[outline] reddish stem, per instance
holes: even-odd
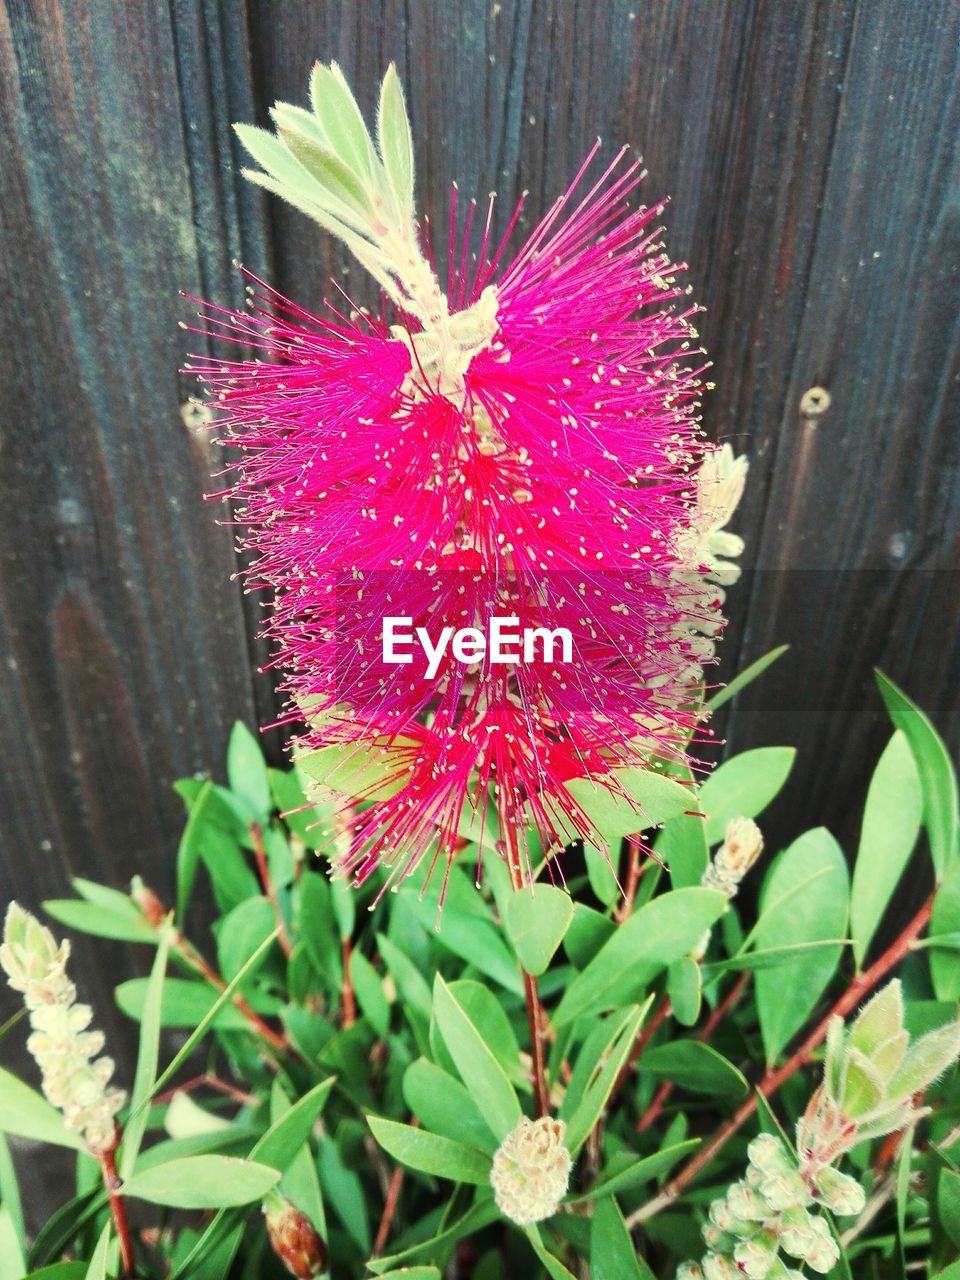
[[[537,981],[534,976],[522,970],[526,1000],[531,1048],[531,1076],[538,1118],[548,1116],[550,1109],[549,1091],[547,1087],[542,1005],[540,1001]]]
[[[388,1185],[383,1212],[376,1235],[373,1247],[373,1257],[379,1256],[385,1247],[387,1242],[395,1215],[404,1179],[405,1169],[401,1164],[394,1168]],[[415,1116],[411,1123],[412,1127],[418,1127],[419,1121]]]
[[[707,1021],[695,1038],[702,1042],[707,1042],[732,1008],[738,1003],[748,983],[750,975],[749,971],[744,971],[739,976],[725,997],[711,1013]],[[650,1128],[659,1117],[674,1088],[673,1081],[667,1080],[662,1084],[645,1112],[637,1123],[637,1132],[643,1132]]]
[[[224,991],[228,985],[188,940],[181,933],[177,932],[173,935],[172,945],[182,959],[219,991]],[[270,1027],[239,993],[235,993],[232,998],[232,1003],[250,1023],[252,1028],[279,1052],[287,1052],[290,1046],[286,1038]]]
[[[614,915],[615,923],[622,924],[632,913],[640,881],[649,864],[643,860],[645,851],[644,847],[641,842],[635,839],[628,840],[629,856],[628,870],[623,899],[618,906]]]
[[[354,1025],[356,1018],[356,1004],[350,964],[352,952],[352,944],[350,938],[344,938],[342,945],[343,981],[342,998],[341,1027],[345,1029]]]
[[[715,1157],[754,1114],[758,1105],[758,1094],[768,1098],[807,1062],[813,1052],[825,1038],[830,1021],[836,1017],[845,1018],[880,981],[892,969],[908,954],[917,938],[929,921],[933,900],[932,895],[889,947],[866,971],[856,977],[844,993],[781,1067],[767,1070],[755,1089],[727,1122],[719,1128],[656,1197],[630,1215],[626,1224],[632,1229],[675,1202],[686,1187]]]
[[[198,1088],[208,1087],[217,1091],[246,1106],[257,1107],[261,1101],[254,1095],[236,1087],[212,1073],[206,1073],[191,1078],[182,1084],[175,1086],[153,1099],[155,1105],[163,1105],[169,1103],[177,1093],[188,1093]]]
[[[120,1191],[122,1184],[117,1172],[115,1157],[116,1150],[119,1143],[120,1132],[118,1127],[116,1139],[112,1148],[98,1156],[104,1186],[107,1192],[111,1214],[119,1243],[121,1262],[125,1276],[134,1276],[134,1254],[125,1201]]]
[[[250,828],[250,836],[259,877],[265,894],[272,907],[278,931],[278,940],[285,954],[289,958],[292,953],[292,945],[281,909],[276,889],[271,878],[263,838],[262,829],[258,823],[251,823]]]

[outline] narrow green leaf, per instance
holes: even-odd
[[[704,710],[712,713],[734,697],[761,675],[789,649],[790,645],[781,645],[757,659],[706,702]]]
[[[408,225],[414,218],[414,163],[413,142],[401,84],[395,65],[390,63],[381,86],[377,119],[378,144],[385,171],[402,217]]]
[[[258,894],[241,902],[222,917],[217,926],[217,957],[221,975],[228,980],[241,970],[269,937],[275,934],[277,923],[273,907],[266,897]]]
[[[234,995],[249,972],[253,971],[277,936],[275,932],[262,945],[220,994],[207,1012],[199,1021],[180,1049],[160,1076],[154,1087],[154,1094],[158,1093],[180,1067],[209,1029],[222,1010],[231,1002]]]
[[[264,819],[270,814],[272,795],[265,761],[259,741],[243,722],[238,721],[234,724],[229,740],[227,754],[227,772],[231,790],[243,799],[257,818]]]
[[[9,1145],[0,1131],[0,1202],[10,1214],[21,1248],[25,1248],[25,1230],[22,1204],[16,1170],[10,1152]]]
[[[198,980],[168,978],[162,990],[160,1018],[162,1027],[190,1028],[206,1017],[219,1002],[215,989]],[[115,998],[118,1006],[125,1015],[136,1021],[141,1021],[144,1017],[149,987],[149,979],[140,978],[126,980],[115,989]],[[217,1024],[219,1028],[240,1029],[247,1026],[246,1019],[231,1005],[221,1005],[218,1011]]]
[[[689,952],[727,907],[727,896],[713,890],[690,887],[663,894],[645,905],[618,928],[566,990],[554,1017],[556,1027],[590,1012],[635,1002],[656,975],[675,960]]]
[[[545,972],[562,941],[573,916],[574,906],[570,893],[550,885],[539,885],[517,890],[507,902],[504,926],[523,968],[532,975],[539,975]]]
[[[424,1018],[429,1019],[432,1011],[432,999],[429,986],[414,962],[384,934],[377,934],[377,946],[389,972],[393,978],[404,1005],[414,1007]]]
[[[0,1069],[0,1132],[10,1135],[78,1150],[83,1150],[83,1142],[79,1135],[66,1130],[61,1114],[41,1095],[7,1071]]]
[[[368,1260],[367,1266],[370,1271],[381,1276],[423,1253],[434,1256],[444,1247],[464,1237],[478,1232],[499,1218],[499,1213],[491,1195],[480,1199],[460,1217],[428,1240],[416,1243],[398,1253],[388,1257]]]
[[[169,927],[163,927],[147,988],[140,1030],[138,1058],[130,1100],[130,1116],[125,1126],[118,1167],[119,1175],[123,1181],[132,1175],[144,1134],[149,1113],[148,1103],[153,1091],[158,1069],[163,989],[166,975],[171,936]]]
[[[386,1037],[389,1031],[390,1017],[390,1007],[385,996],[381,977],[367,958],[359,951],[354,951],[351,956],[350,966],[356,997],[361,1011],[380,1038]]]
[[[897,887],[917,840],[923,813],[923,798],[920,779],[911,748],[904,734],[898,730],[891,739],[879,761],[869,787],[854,870],[851,897],[851,927],[854,955],[858,969],[862,967],[867,950],[883,915]]]
[[[728,822],[735,817],[756,817],[778,794],[790,773],[796,754],[795,749],[783,747],[766,747],[743,752],[723,762],[703,783],[700,793],[700,807],[707,816],[706,833],[708,844],[712,845],[722,840]]]
[[[403,1268],[385,1273],[381,1273],[381,1280],[441,1280],[441,1271],[435,1266],[415,1266],[408,1268]]]
[[[652,1280],[652,1274],[646,1264],[641,1263],[619,1207],[614,1196],[607,1196],[597,1204],[591,1223],[590,1248],[591,1280]]]
[[[361,178],[374,173],[377,165],[376,155],[360,110],[339,65],[333,61],[328,68],[318,62],[313,69],[310,86],[311,104],[335,154]]]
[[[403,1078],[403,1096],[412,1113],[417,1116],[426,1130],[456,1140],[492,1155],[498,1145],[472,1096],[460,1081],[438,1066],[424,1058],[418,1058],[408,1067]]]
[[[957,777],[944,743],[925,714],[891,681],[878,670],[876,677],[888,713],[895,726],[903,732],[911,748],[920,777],[924,807],[924,823],[928,834],[930,849],[936,875],[940,879],[957,857],[960,820]]]
[[[6,1204],[0,1204],[0,1258],[3,1264],[2,1274],[4,1280],[22,1280],[26,1275],[26,1261],[21,1240],[19,1236],[16,1222],[12,1213]]]
[[[696,1040],[678,1040],[646,1049],[638,1069],[667,1079],[692,1092],[733,1099],[741,1098],[747,1093],[749,1086],[741,1071],[709,1045]]]
[[[269,1166],[283,1173],[309,1138],[328,1098],[335,1081],[335,1077],[330,1077],[314,1087],[279,1116],[251,1150],[250,1159],[258,1163]]]
[[[572,1155],[576,1155],[591,1133],[604,1109],[615,1084],[634,1046],[639,1028],[652,1000],[652,995],[643,1007],[629,1012],[625,1021],[615,1019],[615,1031],[601,1057],[601,1066],[585,1089],[580,1103],[570,1116],[564,1141]]]
[[[86,1271],[86,1280],[107,1280],[107,1271],[112,1232],[112,1223],[108,1222],[103,1229],[93,1253]]]
[[[940,1001],[954,1001],[960,999],[960,967],[952,950],[937,948],[938,940],[949,939],[951,935],[960,931],[960,862],[956,862],[948,869],[935,895],[927,941],[930,947],[930,971],[935,994]]]
[[[387,799],[399,793],[409,781],[409,742],[403,738],[392,741],[374,742],[362,747],[352,744],[334,744],[296,756],[296,766],[311,778],[338,793],[366,801]]]
[[[807,889],[793,898],[789,913],[780,912],[772,925],[761,922],[756,932],[759,950],[805,942],[821,941],[846,936],[849,899],[849,881],[845,857],[834,837],[823,827],[804,833],[776,858],[767,875],[760,900],[762,909],[799,884],[807,883]],[[759,969],[756,978],[757,1009],[768,1063],[772,1063],[812,1012],[835,971],[842,949],[839,945],[792,961],[790,982],[786,984],[777,969]]]
[[[700,1145],[702,1139],[694,1138],[668,1146],[648,1156],[630,1163],[623,1169],[603,1177],[586,1193],[568,1198],[568,1203],[580,1203],[601,1198],[607,1195],[631,1190],[652,1180],[667,1172]]]
[[[92,936],[122,941],[156,945],[158,933],[150,927],[139,912],[134,915],[106,910],[92,903],[70,899],[46,900],[42,905],[44,910],[50,917],[68,928]]]
[[[222,1155],[200,1155],[173,1160],[138,1173],[123,1185],[123,1195],[174,1208],[191,1209],[215,1209],[244,1205],[263,1198],[279,1180],[280,1174],[276,1169],[263,1164]]]
[[[681,1025],[689,1027],[695,1025],[699,1016],[702,997],[702,967],[688,955],[681,957],[670,965],[667,972],[666,989],[674,1017]]]
[[[522,1115],[516,1094],[501,1066],[441,976],[437,973],[434,989],[434,1008],[439,1030],[461,1077],[474,1098],[498,1143],[513,1129]]]
[[[543,1264],[552,1280],[576,1280],[573,1275],[544,1245],[538,1224],[531,1224],[524,1228],[526,1234],[535,1253]]]
[[[384,1118],[368,1115],[367,1120],[370,1128],[379,1145],[402,1164],[420,1171],[457,1182],[467,1182],[482,1185],[488,1185],[491,1165],[489,1157],[478,1151],[448,1138]]]
[[[960,1174],[949,1168],[942,1168],[939,1174],[937,1192],[937,1205],[940,1221],[946,1233],[955,1246],[960,1247]]]

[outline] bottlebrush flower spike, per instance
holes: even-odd
[[[677,272],[659,243],[661,207],[627,207],[643,174],[623,152],[593,178],[593,149],[572,184],[503,270],[504,240],[493,246],[491,197],[474,259],[468,254],[476,206],[470,204],[458,250],[455,189],[447,292],[443,291],[414,222],[412,148],[402,93],[392,67],[383,83],[376,149],[337,65],[314,71],[311,113],[280,103],[273,112],[279,135],[238,127],[242,140],[265,171],[249,175],[339,234],[378,281],[385,295],[380,318],[355,309],[311,313],[252,278],[250,306],[243,314],[208,306],[206,332],[253,351],[234,360],[202,359],[192,367],[206,384],[226,444],[240,449],[231,496],[253,560],[246,582],[274,597],[266,634],[275,644],[293,719],[308,722],[295,747],[307,773],[348,797],[349,842],[344,865],[358,882],[386,863],[389,883],[452,856],[464,825],[483,826],[493,796],[505,852],[518,880],[528,856],[520,832],[534,827],[546,847],[597,834],[591,817],[566,784],[586,776],[635,807],[637,831],[650,825],[625,783],[626,769],[683,757],[699,718],[699,679],[717,623],[719,587],[709,584],[696,473],[705,456],[697,419],[700,353]],[[569,632],[570,661],[550,662],[544,648],[511,665],[494,661],[491,626],[496,619],[512,618],[518,633]],[[414,643],[399,666],[384,661],[384,620],[396,616],[436,644],[443,628],[475,630],[434,660]]]

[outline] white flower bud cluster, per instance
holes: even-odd
[[[818,1274],[827,1274],[839,1260],[839,1250],[825,1218],[817,1211],[820,1204],[840,1215],[857,1214],[864,1208],[865,1193],[857,1181],[833,1168],[824,1169],[810,1182],[803,1176],[796,1156],[774,1135],[762,1134],[749,1143],[747,1175],[711,1204],[703,1233],[708,1252],[700,1263],[685,1262],[677,1271],[677,1280],[731,1280],[745,1276],[752,1280],[801,1280],[803,1274],[785,1261],[781,1254],[802,1264]]]
[[[104,1047],[104,1033],[89,1029],[93,1014],[89,1006],[76,1003],[76,989],[65,973],[71,949],[67,940],[58,945],[50,931],[16,903],[11,903],[6,916],[3,943],[0,947],[0,965],[6,973],[10,987],[23,994],[32,1029],[26,1047],[41,1068],[43,1091],[49,1102],[63,1112],[66,1129],[82,1134],[89,1150],[96,1156],[111,1150],[115,1142],[115,1117],[127,1099],[122,1091],[108,1087],[114,1071],[113,1059],[97,1056]]]
[[[724,840],[700,881],[704,887],[720,890],[732,899],[736,894],[743,878],[759,857],[763,849],[763,838],[761,830],[751,818],[735,817],[727,825]]]
[[[522,1116],[516,1127],[503,1141],[494,1156],[490,1178],[498,1208],[505,1217],[520,1225],[537,1222],[554,1215],[567,1190],[572,1162],[570,1152],[564,1144],[565,1123],[545,1116],[534,1121]]]

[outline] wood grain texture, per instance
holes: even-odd
[[[369,111],[385,64],[396,59],[407,90],[417,148],[419,204],[430,210],[436,245],[445,243],[452,179],[466,198],[498,190],[501,227],[522,191],[529,191],[520,237],[566,185],[595,136],[639,149],[647,162],[646,199],[670,194],[666,237],[707,309],[701,327],[718,383],[704,409],[709,433],[751,453],[752,477],[739,524],[755,569],[733,593],[722,671],[726,676],[776,643],[791,642],[792,653],[718,720],[732,747],[792,741],[801,751],[791,788],[771,817],[772,842],[824,821],[849,841],[870,768],[888,732],[870,670],[878,662],[928,709],[954,749],[960,739],[958,329],[960,262],[960,12],[952,0],[462,0],[242,0],[97,0],[84,6],[10,0],[0,12],[0,246],[3,262],[0,617],[3,633],[0,742],[0,899],[63,893],[71,871],[122,885],[136,869],[166,890],[181,817],[169,781],[194,769],[220,769],[230,721],[268,722],[272,693],[254,676],[256,611],[229,579],[236,566],[230,538],[200,499],[214,460],[207,442],[184,426],[178,410],[192,389],[176,375],[188,345],[175,322],[188,314],[177,290],[237,301],[236,256],[305,304],[317,306],[332,275],[364,302],[371,292],[337,248],[308,221],[243,183],[231,119],[266,121],[274,99],[303,100],[312,60],[338,58]],[[802,394],[815,384],[829,389],[830,411],[815,421],[800,416]],[[109,974],[88,967],[83,977],[97,1005],[110,1006]]]

